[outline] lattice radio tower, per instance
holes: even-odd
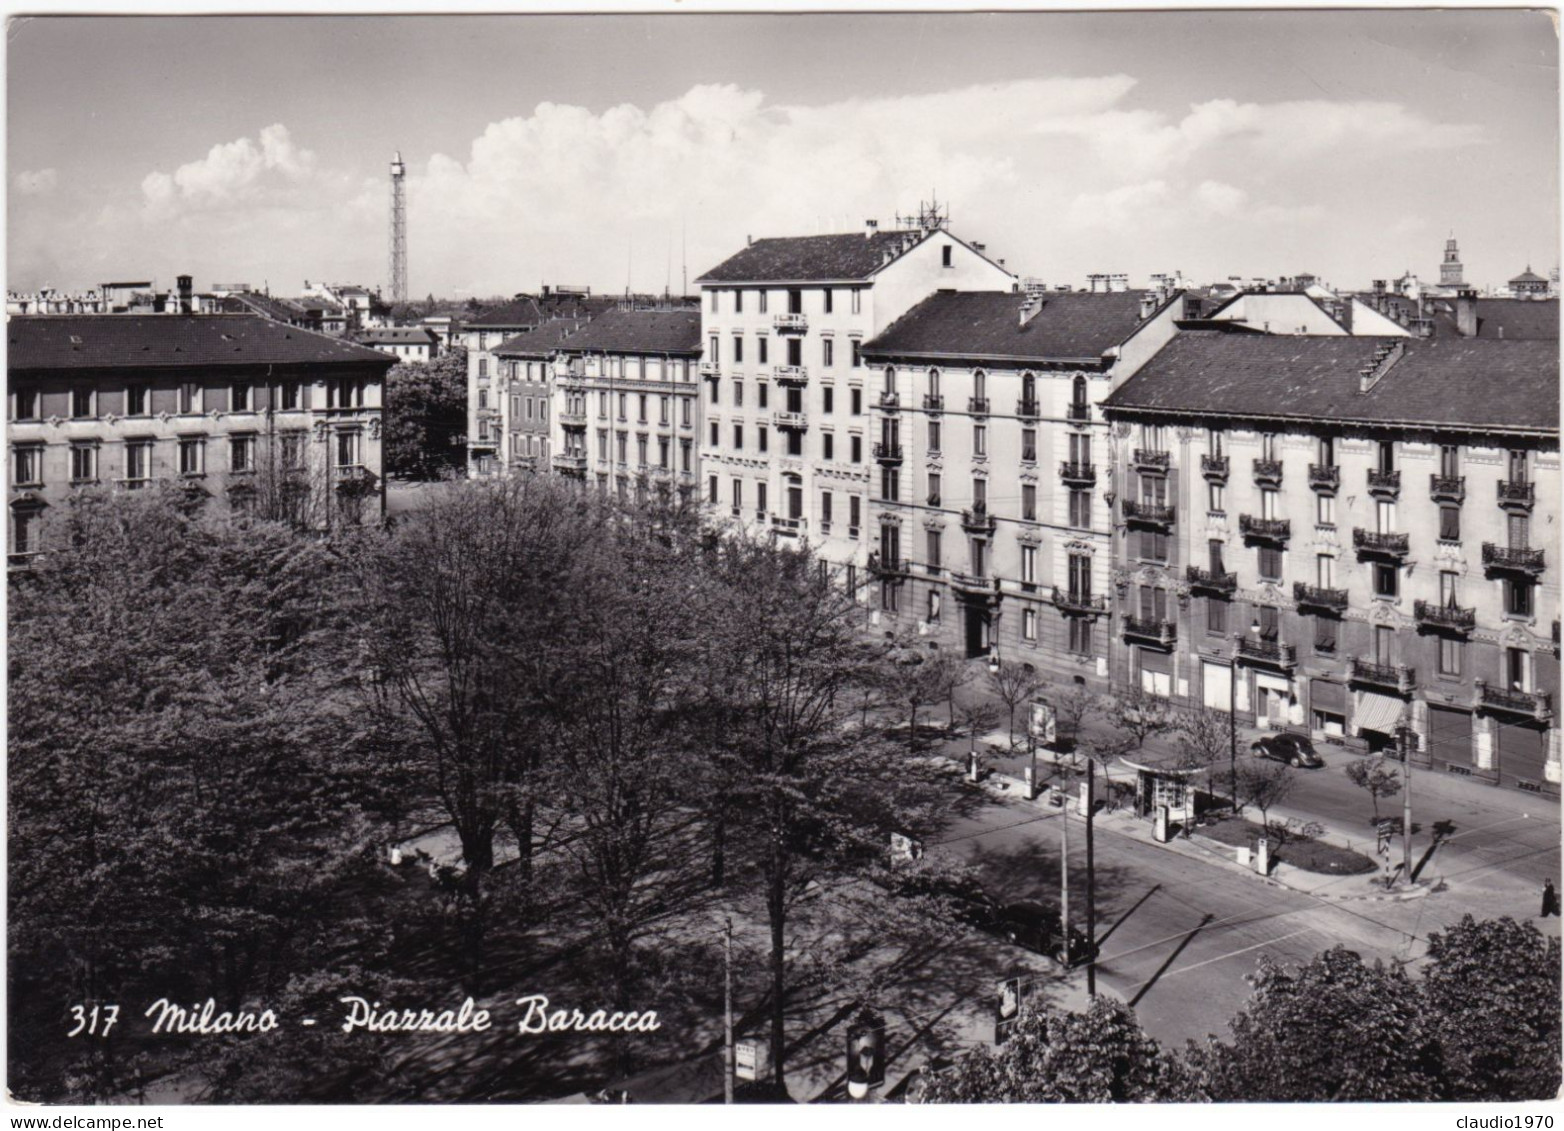
[[[406,219],[405,204],[405,166],[398,150],[391,165],[390,285],[391,301],[400,303],[407,301]]]

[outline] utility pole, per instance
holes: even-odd
[[[1068,961],[1068,945],[1070,924],[1069,907],[1069,878],[1068,874],[1069,854],[1068,822],[1069,796],[1067,790],[1063,794],[1063,806],[1061,812],[1061,842],[1062,846],[1061,865],[1061,923],[1065,949],[1066,965]]]
[[[1410,761],[1412,732],[1404,723],[1398,726],[1397,735],[1403,766],[1403,812],[1402,819],[1403,841],[1403,875],[1405,883],[1410,886],[1412,882],[1412,860],[1411,837],[1412,818],[1411,791],[1412,766]]]
[[[734,1039],[732,999],[732,975],[731,960],[732,926],[731,916],[726,916],[725,920],[724,941],[724,988],[725,1036],[724,1102],[731,1105],[734,1101],[734,1078],[736,1069]]]
[[[1086,889],[1087,917],[1086,939],[1087,943],[1087,990],[1089,997],[1094,998],[1096,993],[1095,949],[1095,904],[1094,841],[1093,834],[1095,807],[1095,787],[1094,760],[1088,755],[1087,763],[1086,867],[1087,871]],[[1066,930],[1066,952],[1068,956],[1069,937]]]

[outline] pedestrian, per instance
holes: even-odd
[[[1541,917],[1556,916],[1560,915],[1560,909],[1558,896],[1552,880],[1545,881],[1542,899]]]

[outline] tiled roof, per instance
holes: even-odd
[[[1477,337],[1512,340],[1543,340],[1557,342],[1560,334],[1558,301],[1496,298],[1478,298],[1477,302]],[[1457,333],[1456,309],[1455,300],[1440,299],[1433,302],[1436,333]]]
[[[237,313],[257,313],[278,321],[287,322],[302,318],[305,312],[301,307],[287,299],[276,298],[255,292],[241,292],[227,295],[223,302],[224,309]]]
[[[364,363],[388,366],[395,360],[379,351],[252,314],[190,315],[126,315],[27,315],[8,318],[8,366],[11,371],[116,368],[210,367],[223,365]]]
[[[358,332],[355,336],[356,340],[364,344],[395,344],[430,345],[436,340],[433,331],[427,328],[415,327],[380,327],[371,328]]]
[[[917,355],[1036,360],[1074,360],[1101,357],[1105,351],[1129,337],[1141,323],[1142,294],[1130,292],[1098,293],[1058,293],[1046,295],[1040,308],[1022,325],[1019,317],[1026,295],[1007,292],[969,292],[941,291],[923,300],[864,346],[865,355],[894,356]]]
[[[567,294],[543,296],[518,296],[509,302],[468,319],[465,326],[476,329],[503,329],[536,326],[555,318],[586,318],[611,308],[617,300],[611,297]]]
[[[698,278],[697,283],[746,282],[798,282],[866,280],[886,265],[888,255],[894,259],[926,238],[927,233],[919,231],[889,230],[867,235],[860,233],[758,239]]]
[[[506,340],[491,352],[497,357],[547,359],[562,344],[565,338],[586,324],[585,320],[558,320],[546,323],[534,329],[526,330]]]
[[[1463,338],[1396,339],[1405,352],[1366,393],[1360,392],[1360,370],[1370,367],[1386,339],[1351,337],[1235,335],[1198,331],[1179,334],[1103,403],[1111,418],[1115,409],[1137,409],[1168,413],[1445,426],[1557,432],[1559,415],[1559,357],[1557,343]]]
[[[674,310],[613,310],[600,315],[560,342],[560,349],[571,351],[646,353],[681,353],[698,354],[701,350],[701,314],[699,310],[687,308]]]
[[[1529,268],[1519,275],[1510,279],[1508,282],[1512,284],[1517,282],[1534,283],[1546,283],[1548,280],[1534,273]]]

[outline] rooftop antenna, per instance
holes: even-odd
[[[681,297],[688,297],[687,250],[687,217],[681,213],[681,272],[682,276]]]

